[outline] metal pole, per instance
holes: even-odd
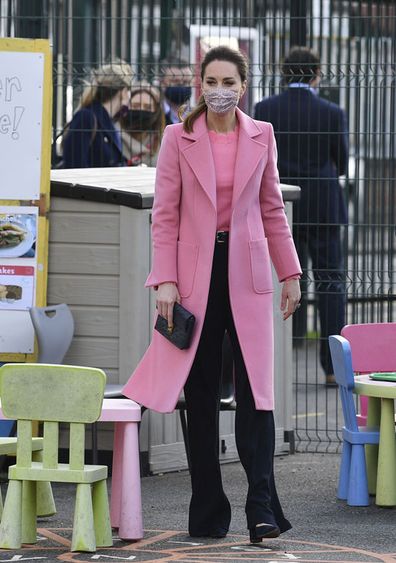
[[[161,16],[160,39],[160,58],[161,60],[169,56],[169,54],[171,43],[171,26],[172,22],[171,18],[172,14],[172,2],[169,0],[161,0]]]
[[[306,46],[307,42],[307,24],[306,20],[307,10],[307,0],[293,0],[290,4],[290,46]]]

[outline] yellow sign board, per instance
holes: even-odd
[[[0,39],[0,167],[2,171],[0,182],[0,361],[33,361],[35,357],[34,350],[34,331],[28,310],[31,305],[44,306],[46,302],[48,259],[48,220],[50,184],[52,102],[52,55],[48,40],[7,39]]]

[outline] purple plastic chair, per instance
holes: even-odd
[[[329,336],[329,342],[334,372],[339,389],[344,419],[344,426],[342,430],[343,442],[337,497],[343,500],[347,500],[347,504],[353,506],[369,506],[369,499],[366,464],[364,444],[379,444],[379,430],[365,427],[358,427],[356,417],[355,402],[353,394],[354,384],[354,375],[352,367],[351,348],[349,342],[341,336]]]

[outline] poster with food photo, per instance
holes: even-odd
[[[32,213],[32,208],[10,208],[0,207],[0,260],[3,258],[35,257],[35,247],[37,232],[37,211]],[[21,212],[22,209],[27,209],[28,212]],[[11,211],[15,209],[16,213]]]
[[[11,310],[18,310],[27,309],[33,305],[34,299],[34,286],[35,268],[31,266],[6,265],[0,265],[0,309]]]
[[[38,208],[26,207],[0,207],[0,310],[26,310],[34,304],[36,265],[36,248],[38,213]]]

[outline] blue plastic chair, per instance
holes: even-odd
[[[356,418],[355,401],[353,394],[354,384],[354,375],[352,365],[351,350],[349,342],[340,335],[329,336],[329,342],[334,372],[340,395],[345,425],[342,430],[343,444],[337,498],[347,500],[347,504],[353,506],[369,506],[369,498],[364,444],[379,444],[379,430],[376,428],[358,427]]]

